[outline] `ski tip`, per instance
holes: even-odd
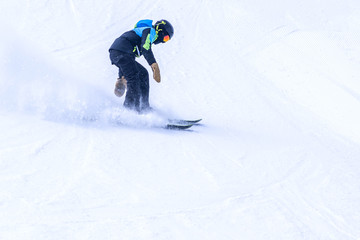
[[[175,119],[169,119],[169,123],[172,124],[181,124],[185,125],[190,124],[196,124],[200,122],[201,121],[203,120],[201,119],[191,120]]]
[[[198,119],[193,121],[194,123],[198,123],[198,122],[202,121],[202,119]]]
[[[167,124],[165,127],[165,129],[176,130],[183,130],[188,129],[194,125],[192,124],[184,124],[186,125],[178,124]]]
[[[183,120],[190,123],[197,123],[203,120],[201,119],[198,119],[194,120]]]

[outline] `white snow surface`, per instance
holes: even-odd
[[[356,0],[273,0],[182,1],[168,0],[146,1],[103,0],[33,1],[1,0],[0,5],[0,220],[0,240],[34,239],[217,239],[327,239],[360,239],[360,2]],[[150,78],[150,102],[156,112],[141,115],[124,110],[122,106],[124,98],[118,98],[112,93],[118,69],[110,64],[108,48],[120,34],[131,29],[138,20],[147,18],[157,20],[164,18],[170,21],[175,29],[174,38],[167,43],[154,46],[153,51],[161,69],[162,79],[160,85]],[[202,124],[187,131],[172,131],[161,128],[168,118],[203,118]],[[139,62],[151,70],[144,59],[140,57]]]

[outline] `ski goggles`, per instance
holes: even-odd
[[[163,38],[163,42],[166,42],[170,40],[170,36],[169,35],[165,35]]]

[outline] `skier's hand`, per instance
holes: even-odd
[[[156,81],[159,83],[160,83],[161,79],[159,67],[157,63],[156,62],[151,65],[151,66],[153,73],[153,77],[155,80]]]
[[[117,97],[122,97],[126,90],[127,86],[127,81],[123,75],[122,77],[117,79],[115,86],[114,93]]]
[[[125,87],[126,89],[127,85],[127,81],[123,75],[121,78],[121,82]]]

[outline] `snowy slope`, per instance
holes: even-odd
[[[360,83],[360,4],[357,0],[301,1],[230,0],[226,1],[122,1],[108,0],[30,1],[2,1],[0,7],[0,133],[0,239],[288,239],[360,239],[360,209]],[[139,115],[123,110],[121,100],[112,94],[118,69],[110,64],[107,51],[112,41],[142,18],[167,19],[175,26],[175,36],[169,43],[153,47],[162,75],[160,85],[151,79],[150,102],[157,112],[145,115]],[[157,127],[172,117],[203,118],[203,124],[190,131],[169,131]],[[140,62],[150,70],[143,58]]]

